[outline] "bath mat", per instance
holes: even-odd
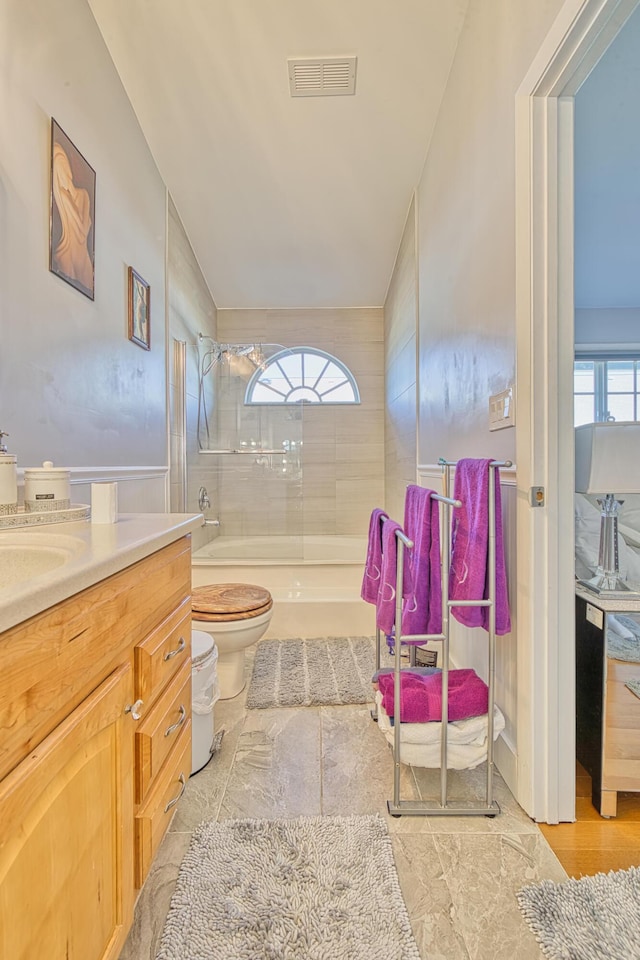
[[[365,703],[373,700],[371,678],[375,668],[375,639],[368,637],[329,638],[277,640],[263,640],[257,646],[247,702],[247,708],[265,708],[279,706],[299,706]]]
[[[202,823],[196,830],[182,863],[156,960],[347,960],[421,960],[399,885],[386,824],[378,815],[264,820],[252,819]]]
[[[640,868],[635,867],[628,870],[618,871],[556,883],[547,880],[520,890],[517,896],[521,910],[540,944],[543,954],[552,960],[629,960],[640,955],[638,932],[640,928]]]

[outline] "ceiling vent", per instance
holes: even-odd
[[[314,59],[307,58],[289,59],[288,64],[290,91],[293,97],[351,95],[355,94],[356,64],[358,59],[354,56]]]

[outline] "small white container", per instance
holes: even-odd
[[[24,507],[26,512],[56,511],[70,508],[70,470],[62,468],[54,468],[52,461],[45,461],[41,468],[26,468],[24,472]]]
[[[0,452],[0,515],[9,515],[16,514],[18,509],[17,504],[17,460],[16,456],[4,452]]]
[[[116,523],[118,510],[117,501],[117,482],[97,482],[91,484],[91,522],[97,524]]]

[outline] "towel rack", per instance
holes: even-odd
[[[495,816],[501,811],[493,795],[494,755],[495,665],[496,633],[496,520],[495,501],[497,468],[513,466],[512,461],[490,461],[488,517],[488,595],[487,599],[461,600],[449,600],[449,587],[451,508],[462,506],[461,500],[450,498],[451,470],[458,463],[440,458],[438,462],[443,471],[444,495],[432,494],[433,498],[443,504],[444,528],[446,534],[441,539],[442,631],[438,634],[402,634],[402,614],[404,571],[404,551],[413,547],[413,542],[400,530],[396,531],[397,546],[394,663],[394,740],[393,747],[394,769],[393,799],[387,802],[388,811],[395,818],[403,815],[422,816]],[[487,607],[489,613],[488,650],[487,768],[485,798],[480,801],[452,801],[447,797],[448,779],[448,705],[450,608],[463,606]],[[417,641],[442,642],[442,709],[440,755],[440,800],[402,800],[400,785],[401,759],[401,645]],[[380,631],[377,627],[377,666],[380,666]],[[415,663],[415,648],[413,646],[411,663]]]

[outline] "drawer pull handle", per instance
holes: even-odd
[[[139,699],[134,703],[125,708],[125,713],[130,713],[132,718],[136,721],[140,719],[141,715],[141,709],[143,705],[143,699]]]
[[[170,736],[174,731],[181,727],[184,722],[186,718],[186,711],[184,706],[180,704],[179,710],[180,716],[178,720],[167,728],[164,735],[166,737]]]
[[[179,777],[179,781],[181,785],[180,791],[176,797],[167,803],[164,810],[165,814],[174,806],[176,805],[183,795],[185,791],[186,787],[186,781],[184,776],[185,775],[181,773]]]
[[[176,649],[168,652],[164,654],[163,659],[166,662],[183,652],[186,647],[186,642],[182,636]]]

